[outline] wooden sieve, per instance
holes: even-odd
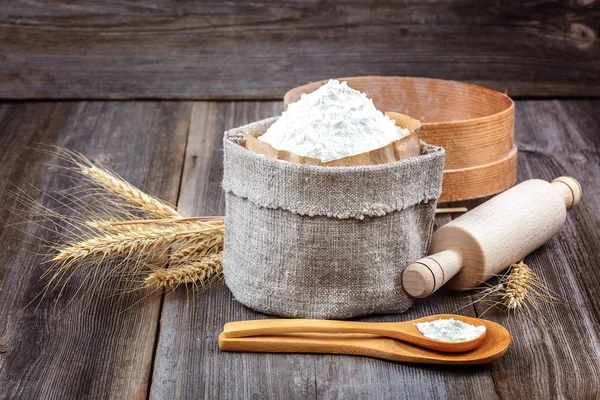
[[[437,79],[406,77],[365,76],[361,77],[337,78],[341,81],[347,81],[349,86],[365,93],[372,99],[379,110],[402,113],[420,120],[422,125],[420,135],[425,142],[444,147],[446,151],[446,155],[442,194],[439,202],[450,202],[477,198],[495,194],[513,186],[516,180],[517,156],[517,149],[513,142],[514,128],[514,102],[507,96],[499,92],[474,85]],[[324,80],[297,87],[287,92],[284,98],[284,106],[298,100],[302,93],[310,93],[328,81]]]

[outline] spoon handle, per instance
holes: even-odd
[[[402,340],[410,340],[410,336],[405,334],[401,330],[401,323],[373,323],[350,321],[326,320],[302,319],[267,319],[263,320],[254,320],[231,322],[225,324],[223,334],[227,338],[271,335],[291,333],[363,333],[391,337]]]
[[[225,336],[225,331],[219,335],[219,347],[221,351],[272,353],[311,353],[355,355],[379,358],[394,361],[438,363],[435,359],[426,357],[419,357],[412,354],[408,351],[404,351],[401,346],[391,345],[392,339],[366,335],[364,336],[350,334],[346,335],[342,334],[327,338],[317,334],[302,334],[271,336],[258,336],[239,338]]]

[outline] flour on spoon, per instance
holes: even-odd
[[[416,323],[418,331],[426,337],[436,340],[448,342],[461,342],[473,340],[482,335],[486,330],[485,324],[477,327],[452,318],[448,319],[440,319],[429,322]]]

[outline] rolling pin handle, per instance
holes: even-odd
[[[561,193],[565,202],[566,209],[569,210],[577,205],[581,199],[582,195],[582,188],[579,182],[575,178],[566,176],[562,176],[553,180],[551,184],[556,189]]]
[[[462,266],[463,259],[462,255],[459,251],[450,249],[423,258],[408,265],[403,273],[402,280],[404,288],[408,294],[416,298],[422,298],[430,296],[442,286],[458,272]]]

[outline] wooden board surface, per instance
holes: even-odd
[[[512,96],[600,96],[600,45],[596,37],[600,31],[600,1],[559,2],[547,0],[528,2],[515,0],[482,4],[474,0],[378,2],[373,1],[303,2],[256,1],[252,2],[182,2],[153,0],[139,3],[92,0],[74,3],[66,1],[36,2],[19,0],[0,2],[0,98],[108,98],[249,99],[280,98],[288,89],[307,82],[339,76],[374,75],[421,76],[470,81],[507,92]]]
[[[26,237],[7,228],[0,230],[3,246],[0,250],[0,317],[7,322],[0,332],[0,397],[40,397],[203,398],[555,398],[596,398],[600,384],[600,339],[596,329],[600,324],[600,255],[596,247],[600,239],[600,122],[596,115],[600,100],[517,101],[515,135],[519,149],[519,181],[534,177],[549,179],[568,173],[581,180],[585,192],[582,202],[570,213],[563,232],[526,261],[566,303],[540,306],[541,313],[507,315],[491,310],[484,316],[509,327],[515,341],[504,358],[489,366],[465,368],[410,365],[350,356],[223,353],[217,349],[217,336],[226,321],[267,317],[238,304],[223,285],[200,294],[183,289],[165,295],[162,309],[155,298],[124,313],[115,310],[112,299],[98,299],[84,312],[77,307],[69,308],[58,318],[51,315],[55,303],[64,304],[66,297],[49,296],[37,311],[29,308],[19,312],[41,288],[39,260],[29,254],[35,247],[33,240],[22,243],[26,251],[13,244]],[[42,187],[63,187],[67,185],[45,166],[25,161],[49,161],[24,147],[42,141],[71,147],[98,158],[135,183],[142,184],[166,200],[175,201],[188,214],[217,215],[223,214],[221,137],[223,130],[281,112],[281,102],[153,102],[117,103],[11,103],[0,106],[0,196],[6,201],[6,178],[21,186],[27,181]],[[469,306],[471,295],[442,290],[430,298],[419,302],[404,315],[363,318],[369,321],[390,321],[455,310],[470,316],[483,314],[485,308]],[[5,212],[0,214],[2,226],[14,220]],[[437,224],[447,223],[452,216],[438,216]],[[467,202],[470,208],[482,201]]]
[[[109,287],[88,300],[68,304],[80,287],[81,276],[72,280],[61,295],[59,288],[50,292],[41,302],[33,299],[42,291],[47,280],[39,279],[45,267],[37,254],[44,250],[36,236],[49,240],[57,240],[55,235],[32,224],[11,226],[23,220],[10,212],[23,209],[9,195],[10,189],[21,188],[48,206],[56,208],[57,204],[40,195],[31,185],[48,193],[58,190],[64,193],[73,192],[73,184],[56,168],[45,164],[60,164],[58,158],[30,149],[42,143],[62,146],[82,152],[109,165],[136,184],[142,185],[166,200],[176,202],[187,131],[189,103],[58,103],[0,104],[0,205],[0,300],[0,398],[34,399],[39,398],[145,398],[149,382],[161,297],[154,297],[129,310],[141,297],[136,295],[118,299]]]

